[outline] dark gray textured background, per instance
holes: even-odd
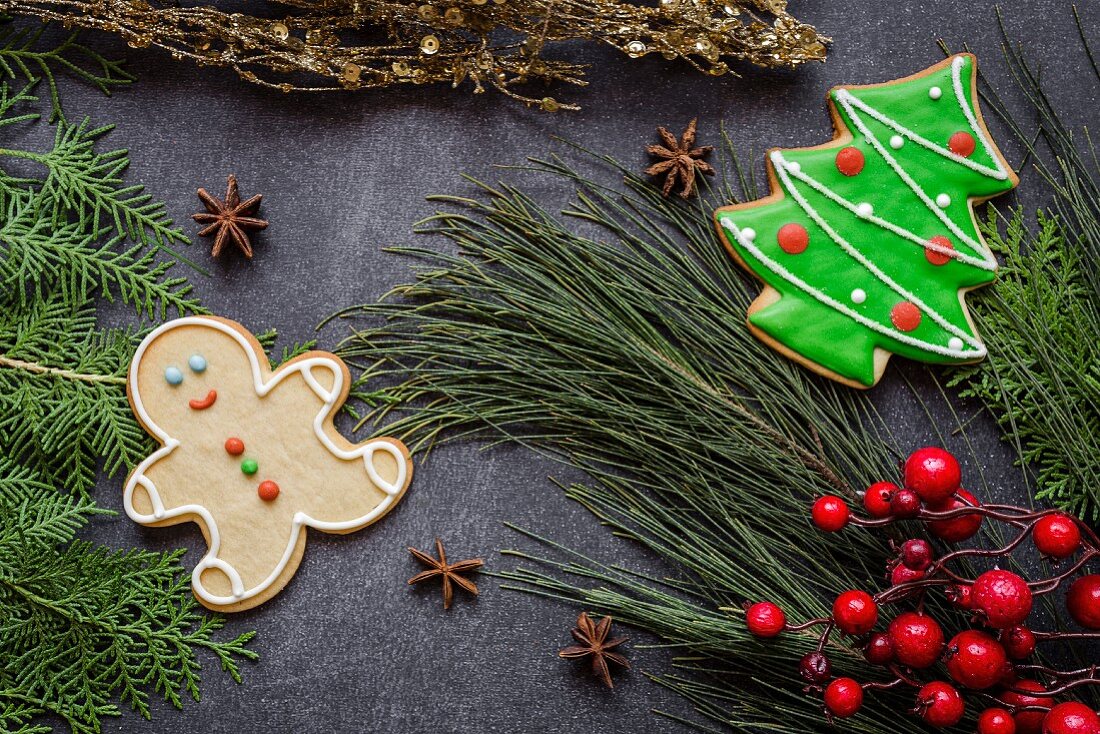
[[[1004,74],[992,3],[950,1],[792,0],[792,12],[835,38],[829,61],[791,74],[744,67],[745,77],[708,78],[657,59],[630,60],[608,49],[587,49],[583,56],[594,63],[589,88],[552,90],[585,106],[582,112],[550,114],[526,109],[498,95],[429,87],[377,93],[288,96],[241,84],[230,71],[198,71],[156,53],[100,44],[128,57],[140,83],[107,99],[82,86],[65,85],[69,115],[90,114],[95,122],[118,122],[109,143],[131,149],[130,178],[168,201],[171,214],[193,235],[194,189],[201,184],[220,194],[229,171],[239,175],[243,194],[264,193],[263,213],[273,224],[258,240],[253,262],[228,258],[194,283],[205,305],[256,330],[276,326],[285,342],[312,338],[314,326],[336,309],[373,299],[408,278],[407,263],[379,249],[411,242],[410,224],[432,211],[427,194],[468,191],[458,174],[494,179],[493,163],[513,163],[550,149],[554,133],[641,166],[656,124],[679,127],[698,114],[703,142],[715,142],[721,120],[741,149],[816,144],[831,136],[822,96],[833,84],[877,82],[909,74],[943,58],[934,40],[971,44],[993,82],[1014,101]],[[563,468],[522,450],[461,445],[440,449],[418,467],[405,501],[380,524],[347,538],[312,535],[303,566],[283,593],[258,610],[232,617],[229,632],[256,629],[261,663],[244,665],[245,685],[237,686],[208,659],[202,702],[179,712],[158,704],[151,726],[131,715],[107,722],[107,731],[381,731],[410,732],[675,731],[679,726],[649,713],[651,708],[689,714],[685,703],[645,679],[641,672],[668,670],[666,653],[629,646],[636,670],[618,677],[614,692],[602,690],[581,667],[555,658],[576,615],[573,608],[500,589],[494,579],[482,578],[480,600],[461,596],[445,614],[435,588],[408,589],[404,581],[419,569],[404,546],[426,547],[439,534],[455,558],[482,556],[493,570],[511,566],[498,549],[526,545],[501,522],[513,521],[601,559],[630,565],[649,563],[637,549],[609,535],[554,488],[547,477],[571,478]],[[1096,118],[1095,88],[1074,84],[1087,78],[1067,2],[1052,0],[1002,2],[1009,28],[1045,66],[1055,97],[1077,125]],[[88,535],[113,546],[194,547],[185,562],[198,560],[203,539],[193,528],[143,530],[122,517],[98,521]],[[913,371],[896,359],[876,396],[907,449],[933,436],[917,405],[899,389],[898,371]],[[1025,493],[986,419],[974,423],[977,452],[998,495],[1022,498]],[[98,500],[120,510],[120,480],[102,484]],[[331,347],[347,332],[338,323],[319,334],[321,347]],[[198,242],[188,254],[210,266],[206,242]],[[568,191],[545,189],[546,204],[562,203]],[[1025,171],[1023,187],[1028,202],[1041,201],[1025,190],[1037,177]],[[965,470],[976,485],[977,463],[970,459]],[[1010,161],[1019,162],[1019,151],[1004,143]],[[1096,8],[1089,31],[1096,40]]]

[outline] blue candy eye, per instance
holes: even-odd
[[[204,357],[199,354],[194,354],[189,357],[188,363],[191,370],[197,373],[201,373],[205,371],[207,367],[207,363]]]
[[[178,385],[182,383],[184,378],[181,370],[174,366],[168,366],[165,371],[165,380],[171,385]]]

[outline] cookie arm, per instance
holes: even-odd
[[[334,358],[318,356],[303,361],[299,370],[303,378],[312,391],[327,405],[334,406],[342,395],[347,374],[346,368]]]

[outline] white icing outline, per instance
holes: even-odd
[[[147,430],[164,445],[141,462],[128,479],[124,491],[124,506],[128,517],[141,524],[149,524],[187,515],[201,518],[209,535],[209,549],[192,572],[192,583],[196,595],[211,605],[227,606],[255,596],[268,589],[282,573],[293,553],[303,526],[331,532],[357,529],[368,524],[388,511],[404,488],[408,477],[407,459],[399,449],[388,441],[374,440],[345,451],[336,445],[324,430],[324,425],[342,391],[344,375],[341,365],[332,358],[314,357],[299,360],[273,373],[266,384],[254,346],[235,328],[224,322],[199,316],[191,316],[177,319],[163,324],[148,334],[135,352],[129,374],[130,396],[134,410]],[[340,459],[363,458],[369,480],[387,495],[381,503],[365,515],[351,520],[334,522],[317,520],[299,511],[292,518],[292,530],[288,544],[278,564],[268,577],[251,589],[246,589],[238,572],[228,562],[217,558],[221,540],[215,520],[207,508],[195,503],[166,510],[153,482],[144,475],[146,470],[180,446],[180,441],[170,436],[154,422],[146,410],[138,389],[138,377],[141,359],[154,340],[169,330],[185,326],[198,326],[214,329],[233,338],[248,355],[257,394],[262,398],[289,375],[299,373],[324,404],[313,421],[314,432],[324,447]],[[202,586],[201,575],[207,568],[218,568],[230,579],[233,595],[219,596],[209,592]],[[390,454],[398,465],[398,475],[393,483],[385,481],[373,466],[373,455],[378,449]],[[132,503],[134,490],[139,485],[145,490],[153,507],[152,514],[139,513]],[[332,390],[326,390],[311,373],[316,366],[332,370],[334,381]]]

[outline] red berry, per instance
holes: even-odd
[[[826,688],[824,692],[824,702],[827,709],[832,716],[839,718],[846,718],[855,714],[861,707],[863,700],[863,690],[860,684],[853,679],[844,677],[833,680]]]
[[[946,595],[949,601],[955,606],[961,609],[968,610],[973,608],[972,586],[968,584],[953,584],[947,588]]]
[[[915,517],[919,514],[921,507],[921,501],[916,492],[903,488],[893,492],[891,499],[891,511],[893,515],[899,518],[906,519]]]
[[[984,521],[980,514],[973,513],[960,515],[951,519],[927,521],[926,526],[933,535],[947,542],[957,543],[970,538],[977,533]],[[928,508],[933,512],[944,512],[970,506],[982,506],[976,497],[964,489],[959,488],[956,495],[943,503]]]
[[[926,684],[919,690],[917,699],[922,718],[925,722],[934,727],[941,728],[953,726],[961,720],[965,711],[965,703],[959,692],[951,685],[942,681],[933,681]]]
[[[1066,604],[1071,617],[1082,627],[1091,630],[1100,630],[1100,574],[1091,574],[1079,578],[1071,585],[1067,594]]]
[[[866,660],[870,663],[876,665],[885,665],[893,661],[894,655],[893,642],[889,635],[885,633],[877,633],[872,635],[864,648],[864,655]]]
[[[1089,707],[1082,703],[1074,701],[1057,704],[1045,715],[1042,726],[1042,734],[1100,734],[1100,717]]]
[[[802,657],[799,668],[800,676],[809,683],[814,684],[821,684],[828,680],[831,676],[831,665],[829,660],[825,654],[819,651],[812,651]]]
[[[891,505],[891,499],[894,492],[898,490],[897,486],[890,482],[877,482],[869,487],[863,495],[863,504],[868,514],[874,518],[883,518],[888,517],[892,514]]]
[[[940,625],[928,615],[914,612],[906,612],[897,616],[889,625],[889,634],[892,642],[896,660],[901,664],[917,669],[930,667],[940,658],[944,645],[944,636]]]
[[[842,632],[852,635],[862,635],[870,631],[876,623],[878,615],[878,606],[869,593],[858,590],[850,590],[844,592],[837,597],[833,605],[833,617],[837,626]]]
[[[1029,693],[1044,693],[1048,690],[1043,684],[1033,680],[1024,679],[1014,683],[1012,687],[1028,693],[1019,693],[1014,690],[1006,690],[998,697],[1000,701],[1014,708],[1019,707],[1038,706],[1049,707],[1051,702],[1049,697],[1029,695]],[[1040,734],[1043,720],[1046,712],[1040,711],[1022,711],[1014,715],[1016,727],[1016,734]]]
[[[1005,709],[995,707],[985,709],[978,718],[977,728],[978,734],[1016,734],[1016,725],[1011,713]]]
[[[930,565],[933,559],[933,553],[931,545],[926,541],[922,539],[911,539],[904,542],[900,550],[900,562],[910,569],[918,571],[923,571]]]
[[[786,624],[785,614],[777,605],[771,602],[759,602],[750,606],[746,612],[746,624],[751,634],[761,638],[774,638],[782,632]]]
[[[1001,641],[1009,658],[1016,660],[1022,660],[1031,656],[1036,647],[1036,638],[1028,626],[1018,625],[1002,631]]]
[[[902,564],[899,564],[891,570],[891,583],[895,586],[905,583],[921,580],[925,577],[926,572],[922,570],[913,570]]]
[[[1005,650],[999,642],[986,633],[974,630],[966,630],[957,634],[948,642],[946,654],[946,666],[951,678],[961,685],[974,690],[979,690],[991,687],[1000,681],[1007,661]]]
[[[824,532],[836,532],[842,529],[848,524],[850,515],[849,509],[845,501],[839,497],[832,495],[828,495],[820,498],[815,502],[812,508],[812,518],[816,527]]]
[[[974,581],[972,594],[974,608],[983,613],[984,618],[988,625],[996,629],[1004,629],[1021,624],[1026,620],[1032,609],[1032,593],[1024,579],[1012,572],[1000,569],[995,569],[982,574]]]
[[[1032,539],[1041,554],[1056,559],[1062,559],[1074,554],[1081,545],[1081,536],[1079,527],[1071,517],[1063,513],[1057,513],[1042,517],[1034,526]]]
[[[931,504],[941,503],[948,499],[958,490],[961,480],[960,466],[954,456],[942,448],[934,447],[925,447],[913,452],[906,461],[904,469],[904,486],[916,492],[924,502]]]

